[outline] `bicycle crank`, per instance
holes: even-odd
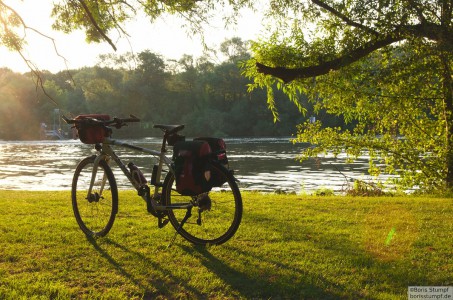
[[[202,212],[211,210],[212,202],[208,194],[206,193],[200,196],[199,195],[198,204],[198,212],[197,225],[201,225],[202,221],[201,220],[201,216]]]

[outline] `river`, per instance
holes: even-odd
[[[355,179],[365,180],[370,178],[367,174],[367,157],[362,157],[352,164],[346,164],[343,156],[336,158],[328,155],[319,159],[310,159],[301,163],[296,160],[297,156],[306,145],[290,143],[289,138],[225,138],[230,166],[234,170],[242,190],[257,190],[271,192],[278,190],[286,192],[307,193],[322,189],[330,189],[337,193],[342,191]],[[0,141],[0,189],[23,190],[70,190],[72,178],[76,164],[83,158],[96,152],[92,146],[83,144],[77,140],[60,141]],[[126,163],[132,161],[138,165],[148,178],[155,159],[150,160],[151,156],[116,147],[115,150]],[[159,149],[160,138],[147,138],[127,142],[152,149]],[[120,174],[117,169],[115,173],[120,188],[126,188],[125,176]]]

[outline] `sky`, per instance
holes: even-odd
[[[39,70],[47,70],[53,73],[68,69],[75,69],[83,67],[96,65],[100,54],[115,53],[119,55],[128,52],[137,53],[147,49],[170,59],[180,59],[184,53],[196,57],[201,56],[203,49],[200,36],[189,37],[180,20],[170,17],[164,19],[160,18],[155,24],[144,18],[128,23],[125,28],[129,35],[128,39],[124,38],[114,41],[118,49],[116,53],[107,42],[87,44],[83,31],[77,31],[68,35],[51,29],[52,20],[50,18],[52,0],[26,0],[22,1],[14,0],[3,1],[15,9],[22,17],[28,26],[38,29],[44,34],[53,38],[58,54],[56,53],[52,41],[32,31],[26,31],[27,48],[24,53],[26,57],[34,63]],[[205,38],[208,46],[216,49],[226,39],[237,37],[247,40],[256,38],[259,34],[261,27],[260,17],[249,11],[245,11],[243,17],[239,19],[238,25],[225,31],[223,23],[213,24],[205,28]],[[16,72],[24,73],[30,70],[18,53],[9,51],[5,48],[0,46],[0,67],[7,67]],[[59,57],[58,53],[65,58]]]

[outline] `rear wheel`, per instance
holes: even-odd
[[[163,193],[163,205],[181,205],[189,203],[193,205],[190,218],[180,227],[181,222],[186,215],[188,209],[175,209],[168,211],[168,216],[171,223],[181,236],[193,243],[205,245],[208,244],[221,244],[229,240],[236,232],[240,224],[242,216],[242,200],[240,192],[233,175],[226,169],[220,165],[216,165],[211,168],[225,183],[219,187],[213,188],[211,192],[201,194],[197,196],[183,196],[176,192],[176,186],[174,174],[170,171],[164,180]]]
[[[85,158],[79,163],[74,174],[72,186],[72,204],[75,217],[79,226],[84,233],[89,236],[93,236],[97,237],[104,236],[109,232],[114,222],[118,207],[118,198],[117,187],[115,179],[111,169],[105,160],[101,160],[98,167],[94,183],[91,192],[88,193],[92,176],[92,171],[94,166],[95,156]]]

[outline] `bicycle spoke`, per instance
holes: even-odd
[[[223,243],[232,237],[238,228],[242,214],[242,202],[238,188],[232,177],[224,173],[224,175],[227,179],[227,183],[222,186],[222,190],[229,190],[229,192],[223,192],[215,191],[200,195],[196,197],[188,196],[182,196],[175,191],[175,183],[173,175],[168,176],[164,184],[164,189],[165,201],[167,205],[191,201],[194,205],[191,216],[184,225],[179,233],[185,238],[193,243],[202,244],[219,244]],[[173,210],[167,213],[172,224],[177,230],[185,215],[185,210]]]
[[[85,234],[92,236],[103,236],[108,233],[114,222],[117,204],[117,197],[116,184],[112,173],[105,161],[99,164],[95,180],[89,196],[88,191],[90,187],[91,180],[94,163],[94,158],[90,157],[82,161],[77,168],[73,182],[73,187],[72,200],[74,213],[79,226]],[[102,189],[102,195],[100,192]]]

